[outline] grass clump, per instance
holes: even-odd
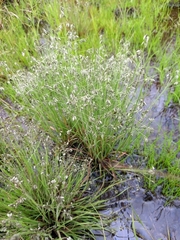
[[[13,80],[15,92],[15,100],[19,99],[20,104],[28,115],[36,119],[41,126],[52,138],[56,143],[61,144],[65,142],[72,144],[77,143],[81,145],[86,149],[86,153],[98,163],[109,157],[115,149],[118,151],[129,149],[137,136],[142,135],[144,127],[142,124],[143,113],[141,114],[143,107],[142,89],[146,81],[140,74],[142,67],[138,59],[138,55],[130,53],[127,45],[123,45],[124,50],[120,49],[119,53],[115,56],[109,56],[102,43],[99,51],[89,50],[86,56],[75,54],[76,50],[81,42],[76,42],[70,41],[65,45],[61,45],[57,39],[52,39],[51,43],[52,49],[43,56],[26,75],[21,71],[14,75]],[[138,113],[139,115],[138,121],[134,116]]]
[[[148,146],[145,146],[144,153],[144,155],[146,155],[148,159],[147,166],[150,170],[149,174],[145,179],[145,186],[153,191],[158,187],[161,186],[162,190],[162,194],[173,197],[180,197],[179,185],[180,181],[180,176],[179,159],[178,157],[180,149],[180,141],[174,142],[171,135],[167,136],[164,136],[164,138],[163,142],[159,143],[157,138],[154,142],[148,144]]]
[[[0,193],[0,225],[6,234],[7,239],[16,234],[19,234],[19,238],[24,239],[35,239],[32,237],[39,237],[51,239],[82,239],[87,238],[94,239],[92,230],[98,229],[102,229],[102,220],[98,212],[104,205],[104,201],[99,198],[102,193],[97,192],[91,193],[89,185],[86,180],[88,174],[87,169],[83,164],[79,165],[71,160],[65,160],[62,153],[50,160],[48,154],[44,154],[43,159],[39,154],[37,149],[32,150],[28,155],[26,149],[16,149],[16,153],[10,153],[12,156],[12,161],[2,163],[0,180],[1,184]]]

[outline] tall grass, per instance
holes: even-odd
[[[134,140],[140,135],[143,136],[143,131],[144,127],[142,123],[143,113],[139,114],[143,111],[143,93],[142,89],[148,78],[144,79],[140,72],[142,67],[137,54],[131,54],[127,45],[123,45],[123,49],[115,56],[109,56],[102,43],[98,51],[89,50],[86,56],[75,54],[81,42],[68,41],[66,45],[59,44],[58,39],[52,38],[50,48],[52,49],[44,55],[41,61],[38,61],[29,72],[24,74],[22,70],[12,77],[16,94],[14,96],[17,101],[18,99],[23,107],[23,111],[31,117],[36,119],[47,133],[59,144],[63,142],[76,143],[82,144],[87,151],[85,152],[96,161],[99,162],[107,158],[112,154],[114,150],[119,151],[132,148]],[[134,116],[138,113],[140,117],[138,119]]]
[[[65,160],[62,153],[53,158],[49,159],[48,148],[42,157],[39,153],[39,150],[33,146],[27,151],[26,144],[18,148],[16,144],[15,154],[10,149],[11,161],[5,160],[1,163],[1,170],[0,181],[1,185],[0,192],[0,227],[3,231],[6,239],[10,239],[15,236],[19,239],[32,239],[36,238],[47,239],[80,239],[87,238],[94,239],[92,230],[102,230],[106,220],[97,212],[104,207],[105,201],[99,199],[105,190],[101,189],[101,192],[92,192],[87,176],[88,174],[86,165],[82,163],[78,165],[72,158]]]
[[[174,52],[178,52],[178,21],[172,20],[171,9],[168,5],[169,0],[150,1],[138,0],[128,1],[120,1],[116,0],[110,1],[98,1],[94,2],[82,1],[74,2],[76,1],[39,1],[30,0],[26,1],[13,1],[7,5],[7,2],[1,5],[0,11],[1,21],[0,42],[1,40],[0,71],[0,75],[6,75],[22,67],[29,67],[33,65],[32,56],[36,58],[40,56],[43,46],[48,43],[49,36],[52,32],[58,37],[60,37],[62,42],[67,42],[67,36],[71,37],[72,29],[82,41],[78,49],[79,54],[85,54],[87,49],[94,48],[98,49],[100,46],[99,37],[101,36],[108,51],[114,53],[118,51],[120,41],[127,41],[131,43],[131,48],[137,50],[141,49],[145,51],[148,56],[149,60],[155,56],[157,63],[162,69],[161,74],[166,67],[174,61],[174,54],[167,52],[168,47],[167,42],[177,33],[176,38],[177,46]],[[169,101],[179,102],[179,79],[177,83],[169,97]],[[164,80],[164,75],[160,76],[162,83]]]
[[[27,67],[31,65],[30,56],[35,56],[39,55],[36,46],[43,43],[48,36],[48,34],[52,32],[65,41],[68,32],[73,27],[77,34],[81,38],[86,38],[86,41],[81,44],[80,53],[85,52],[87,49],[99,47],[99,36],[102,35],[108,50],[114,52],[118,49],[120,39],[128,40],[136,50],[140,48],[148,50],[148,55],[151,56],[154,54],[161,57],[163,53],[162,44],[163,33],[167,31],[166,24],[169,14],[167,4],[168,0],[150,1],[143,0],[123,1],[114,0],[110,2],[108,1],[78,1],[78,4],[74,1],[39,1],[29,0],[27,1],[15,1],[11,4],[1,6],[0,12],[2,20],[2,28],[0,32],[1,36],[1,61],[6,60],[8,65],[11,69],[16,69],[22,66]],[[148,47],[142,44],[144,36],[148,36],[149,40]],[[3,66],[1,71],[6,72]]]

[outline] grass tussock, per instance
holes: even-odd
[[[53,139],[58,144],[65,142],[82,144],[87,151],[86,152],[89,156],[99,163],[110,156],[114,150],[119,151],[127,149],[132,146],[135,139],[139,135],[143,136],[144,127],[142,123],[143,115],[143,96],[142,89],[148,78],[144,80],[140,72],[142,68],[141,64],[138,59],[138,54],[131,54],[127,45],[123,45],[123,49],[115,56],[114,55],[108,56],[103,44],[97,52],[90,48],[86,56],[74,54],[81,43],[69,41],[67,45],[62,45],[58,43],[59,39],[52,39],[50,45],[51,50],[42,57],[42,60],[37,62],[29,72],[24,73],[20,71],[13,76],[13,80],[15,93],[14,97],[20,101],[24,111],[31,117],[35,118],[39,122],[41,126]],[[135,116],[137,114],[141,115],[138,120]]]
[[[18,234],[20,239],[35,239],[32,237],[40,237],[48,239],[83,239],[88,236],[93,239],[92,229],[103,229],[102,223],[103,220],[98,211],[104,207],[104,200],[99,200],[104,191],[98,192],[92,192],[89,184],[86,179],[88,174],[85,164],[77,165],[71,158],[71,161],[65,160],[62,153],[50,160],[47,154],[41,157],[35,148],[31,153],[27,153],[26,150],[21,148],[16,155],[16,160],[9,162],[5,161],[1,165],[1,173],[0,182],[1,180],[0,197],[1,201],[0,206],[1,213],[0,218],[0,225],[7,239]]]

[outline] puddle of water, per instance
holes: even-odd
[[[175,104],[170,104],[166,108],[165,104],[167,99],[168,92],[166,91],[165,90],[163,94],[161,94],[161,90],[157,84],[152,84],[152,85],[149,89],[145,99],[146,108],[150,108],[148,107],[154,102],[153,106],[149,110],[145,121],[150,118],[154,119],[155,120],[151,122],[150,127],[154,130],[149,138],[149,140],[153,140],[157,138],[157,136],[161,137],[160,141],[162,141],[165,133],[167,134],[173,131],[173,140],[176,141],[179,139],[180,130],[179,127],[180,122],[179,119],[180,110],[180,106],[179,106]]]
[[[126,187],[129,188],[126,192],[126,196],[122,197],[122,199],[116,199],[109,201],[107,209],[101,212],[104,216],[112,216],[113,221],[109,226],[112,232],[105,232],[106,240],[133,240],[137,239],[150,240],[155,240],[159,239],[164,240],[169,240],[167,239],[175,240],[179,239],[180,235],[179,221],[180,217],[180,201],[178,200],[174,201],[171,206],[166,206],[166,200],[158,190],[154,196],[141,187],[142,183],[142,180],[136,179],[136,176],[131,179],[126,181]],[[100,232],[94,231],[96,236],[96,240],[103,240],[104,238]],[[119,186],[119,192],[122,188],[122,186]],[[111,192],[110,194],[111,196],[115,193]]]

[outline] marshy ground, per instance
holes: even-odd
[[[179,53],[179,5],[165,1],[114,1],[106,1],[54,1],[2,2],[0,39],[1,43],[0,76],[0,92],[1,96],[0,115],[0,139],[1,179],[0,228],[2,239],[53,239],[73,240],[84,239],[113,239],[174,240],[180,238],[178,223],[180,215],[180,190],[179,154],[180,146]]]

